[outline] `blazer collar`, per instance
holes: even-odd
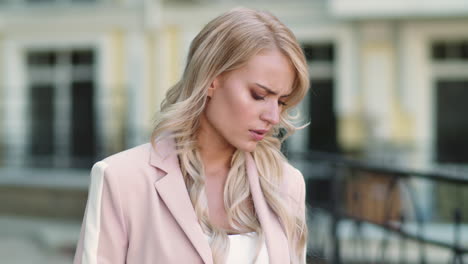
[[[266,201],[260,186],[258,171],[251,153],[246,153],[246,164],[247,172],[252,198],[254,203],[254,207],[265,235],[267,250],[268,248],[269,262],[271,264],[275,264],[290,263],[289,248],[287,238],[277,216],[269,206]]]
[[[165,138],[156,142],[155,147],[151,147],[150,164],[168,173],[161,178],[156,180],[154,184],[155,188],[158,192],[172,214],[206,264],[213,264],[211,249],[207,240],[200,226],[187,191],[185,183],[182,176],[173,138]],[[265,235],[270,264],[283,263],[290,263],[287,239],[285,234],[277,217],[267,204],[262,192],[259,182],[259,178],[256,166],[251,153],[246,153],[246,165],[250,188],[256,212]]]
[[[151,147],[150,158],[150,164],[153,166],[163,170],[167,173],[172,172],[180,171],[179,161],[177,156],[175,142],[173,138],[167,137],[163,137],[161,140],[155,141]]]
[[[203,232],[197,218],[187,191],[180,168],[175,146],[174,140],[170,138],[165,138],[156,142],[154,147],[151,147],[150,164],[166,172],[166,175],[154,182],[155,188],[162,199],[198,253],[206,264],[212,264],[213,262],[211,250],[208,241]]]

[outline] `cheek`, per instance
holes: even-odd
[[[241,112],[238,105],[237,99],[230,96],[223,91],[219,91],[211,100],[207,106],[206,113],[209,120],[216,129],[226,136],[226,134],[231,132],[236,128],[234,124],[238,123],[238,119]]]
[[[246,99],[247,98],[242,98],[242,96],[238,94],[231,96],[229,96],[226,101],[226,106],[234,117],[239,118],[244,116],[246,108],[248,108],[248,103]]]
[[[209,103],[207,107],[207,116],[209,120],[219,132],[229,140],[233,140],[246,131],[246,129],[251,129],[255,122],[256,105],[252,98],[248,90],[242,90],[246,87],[226,86],[221,89],[218,92]]]
[[[232,121],[232,126],[238,127],[242,127],[246,125],[250,122],[251,123],[255,117],[255,106],[252,101],[251,96],[248,92],[239,89],[229,93],[227,93],[225,97],[225,107],[228,112],[230,117]]]

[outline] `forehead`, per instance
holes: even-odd
[[[242,69],[246,78],[248,79],[250,83],[258,83],[271,88],[271,89],[280,94],[287,94],[291,92],[295,76],[294,68],[288,57],[287,58],[284,54],[277,50],[268,50],[257,54],[248,60],[246,64]]]

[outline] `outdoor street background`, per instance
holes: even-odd
[[[148,141],[156,111],[167,90],[181,76],[190,42],[208,21],[233,7],[243,6],[272,11],[292,30],[305,51],[310,70],[311,90],[300,106],[302,124],[310,121],[310,125],[293,136],[285,144],[284,151],[307,178],[310,235],[309,250],[318,263],[333,263],[339,255],[342,263],[378,263],[385,258],[392,259],[389,263],[420,263],[421,258],[426,258],[426,263],[456,263],[456,247],[468,247],[468,206],[462,203],[468,199],[468,1],[463,0],[89,0],[0,0],[0,263],[5,264],[64,264],[72,261],[86,202],[90,168],[94,162],[112,154]],[[390,226],[422,237],[412,241],[381,231]],[[421,246],[421,238],[428,237],[452,245],[450,250],[432,245]],[[361,161],[363,165],[342,162],[343,157]],[[346,213],[338,216],[336,207]],[[466,263],[468,256],[459,253]]]

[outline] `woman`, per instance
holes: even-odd
[[[308,72],[304,55],[292,32],[271,14],[244,8],[237,8],[219,16],[207,24],[192,42],[185,70],[181,80],[168,91],[153,133],[152,142],[117,154],[96,163],[93,167],[88,201],[74,263],[272,263],[305,263],[305,250],[307,238],[307,229],[305,221],[305,190],[304,179],[299,171],[290,166],[279,150],[281,141],[278,137],[281,128],[289,134],[295,130],[287,110],[298,104],[308,89]]]

